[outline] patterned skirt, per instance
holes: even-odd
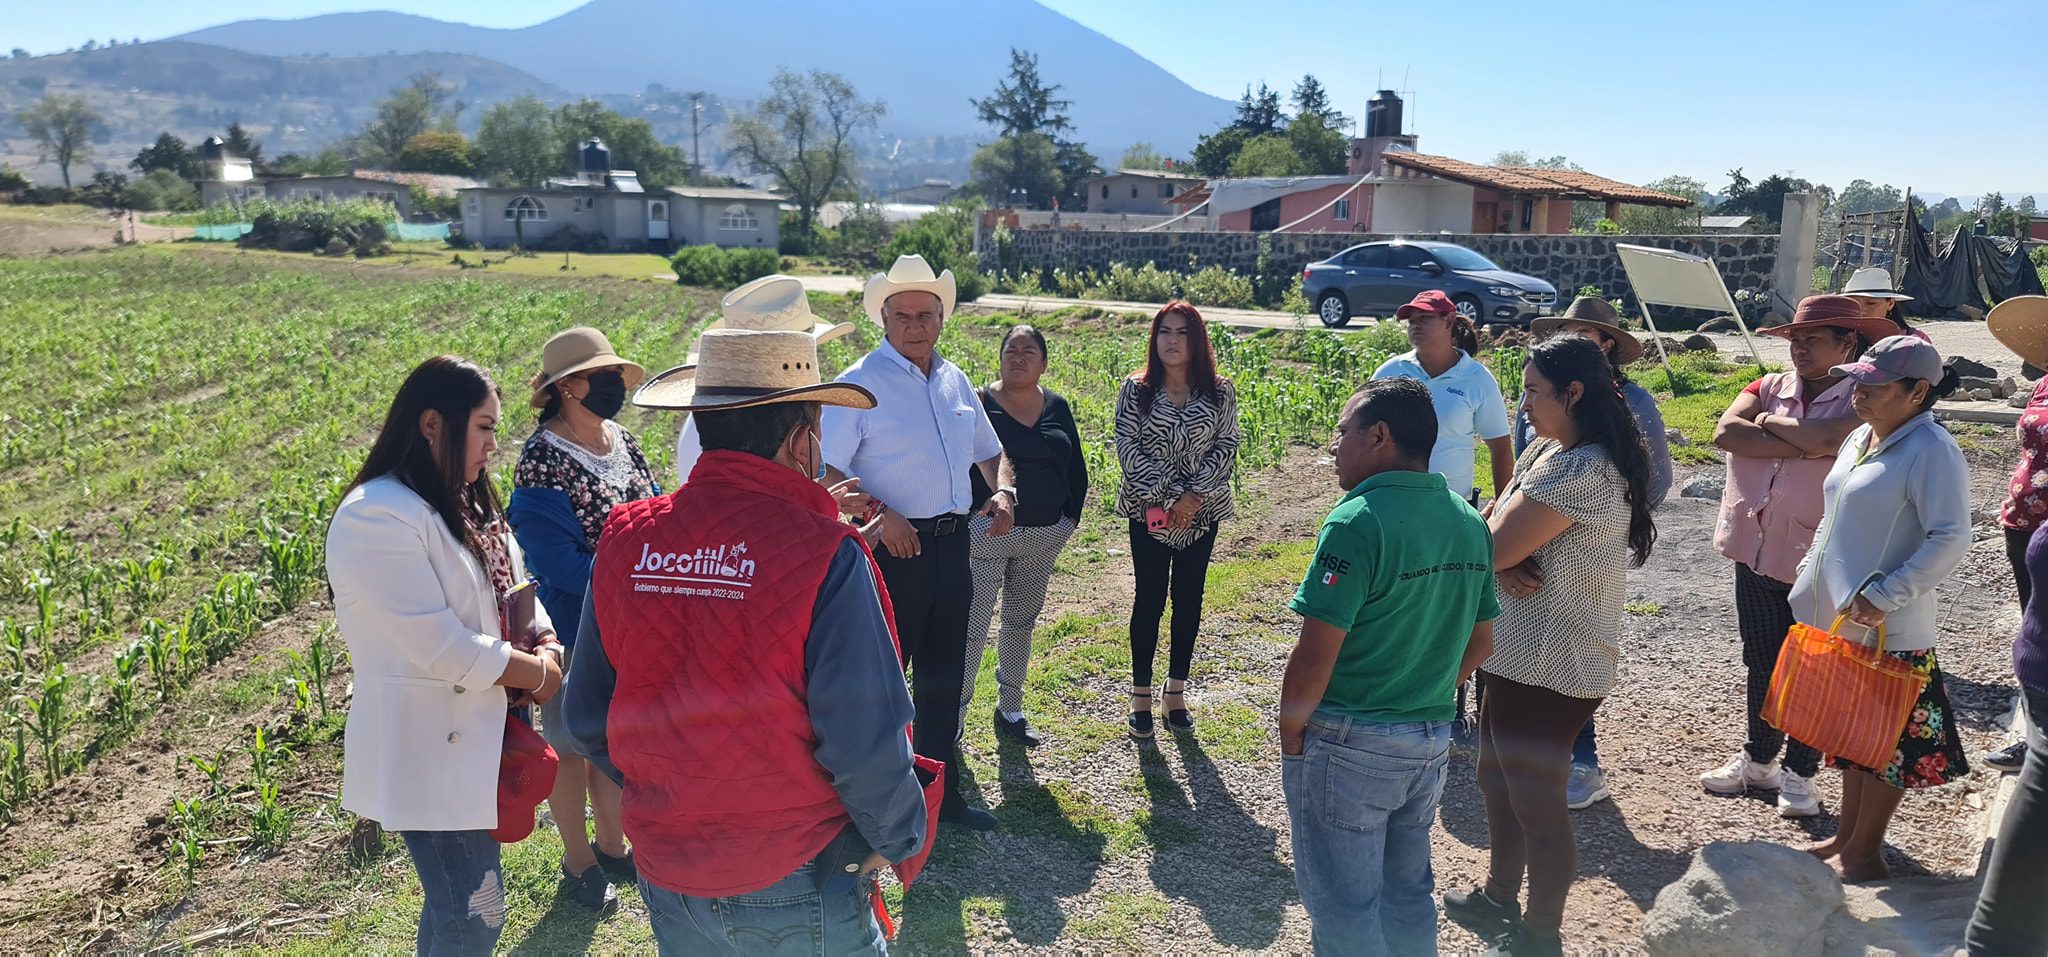
[[[1891,657],[1929,673],[1929,679],[1909,716],[1898,747],[1884,769],[1867,768],[1841,758],[1829,756],[1829,765],[1838,769],[1855,769],[1870,773],[1889,786],[1903,790],[1936,787],[1965,776],[1969,771],[1966,754],[1955,725],[1943,678],[1934,651],[1929,650],[1885,652]]]

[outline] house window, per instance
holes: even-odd
[[[294,188],[291,193],[291,199],[296,200],[307,200],[318,202],[323,199],[321,191],[317,189],[306,189]]]
[[[1281,224],[1281,198],[1275,198],[1252,207],[1250,227],[1253,231],[1273,231],[1278,229]]]
[[[1139,196],[1139,188],[1135,185],[1131,187],[1131,199],[1137,199]]]
[[[397,205],[397,198],[395,193],[384,191],[367,191],[363,194],[364,200],[386,203],[395,206]]]
[[[1106,183],[1100,187],[1100,193],[1101,199],[1106,200],[1109,198],[1109,190],[1110,188]]]
[[[749,207],[742,204],[733,204],[725,208],[720,217],[719,225],[722,230],[748,231],[760,229],[759,221]]]
[[[466,197],[465,201],[466,205],[466,214],[471,217],[480,216],[480,199],[473,194]]]
[[[1175,194],[1175,186],[1171,183],[1162,183],[1160,186],[1159,196],[1163,199],[1171,199]]]
[[[533,197],[521,195],[505,206],[504,218],[509,221],[547,221],[548,215],[544,204]]]
[[[572,211],[578,213],[594,210],[596,204],[595,197],[589,196],[575,196],[572,202]]]
[[[1351,217],[1351,200],[1347,198],[1337,200],[1333,208],[1332,219],[1340,222],[1349,221]]]

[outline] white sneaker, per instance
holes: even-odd
[[[1786,818],[1803,818],[1817,816],[1822,810],[1810,778],[1785,769],[1782,773],[1777,803],[1780,816]]]
[[[1781,770],[1777,761],[1766,764],[1759,763],[1750,758],[1746,750],[1740,750],[1726,764],[1719,768],[1702,774],[1700,779],[1703,786],[1709,792],[1726,795],[1740,794],[1749,789],[1776,790],[1780,788]]]

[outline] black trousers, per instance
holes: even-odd
[[[1784,752],[1783,767],[1805,777],[1813,777],[1819,769],[1819,754],[1814,749],[1788,737],[1762,718],[1771,678],[1787,632],[1796,621],[1787,599],[1792,586],[1758,573],[1738,561],[1735,566],[1735,601],[1747,680],[1748,740],[1744,746],[1752,759],[1765,764],[1778,757],[1781,746]]]
[[[2024,697],[2030,720],[2027,758],[2017,782],[2018,787],[2002,821],[1985,874],[1975,912],[1966,932],[1967,952],[1975,957],[2048,954],[2048,907],[2043,907],[2043,888],[2048,886],[2048,733],[2036,722],[2048,720],[2048,692],[2025,688]]]
[[[972,582],[967,521],[962,517],[954,533],[942,536],[920,532],[921,554],[905,560],[892,556],[885,547],[875,549],[875,556],[891,600],[903,663],[910,674],[914,709],[913,744],[916,753],[945,762],[948,795],[958,795],[958,759],[956,742],[959,736],[960,702]]]
[[[1135,597],[1129,628],[1134,687],[1151,687],[1157,650],[1159,626],[1170,597],[1173,610],[1170,635],[1168,678],[1184,682],[1189,676],[1196,638],[1199,632],[1206,577],[1217,532],[1215,525],[1185,549],[1175,550],[1151,537],[1143,522],[1130,523],[1130,541],[1135,583]]]
[[[2033,532],[2007,528],[2003,530],[2007,556],[2012,568],[2020,606],[2023,612],[2029,600],[2031,592],[2031,584],[2029,572],[2026,566],[2026,549]]]

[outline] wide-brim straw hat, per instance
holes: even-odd
[[[591,327],[576,327],[558,333],[550,338],[544,346],[541,371],[529,381],[531,391],[530,406],[543,409],[549,400],[545,389],[566,377],[579,372],[608,367],[620,367],[628,390],[637,387],[647,378],[645,368],[618,356],[604,334]]]
[[[920,255],[913,254],[899,257],[886,273],[876,273],[866,284],[863,294],[863,304],[868,317],[878,324],[883,323],[883,307],[888,298],[904,292],[927,292],[936,296],[940,302],[942,318],[950,316],[955,308],[957,292],[954,274],[949,269],[936,275],[927,261]]]
[[[722,329],[706,331],[698,340],[699,361],[658,374],[633,396],[636,407],[696,412],[742,409],[777,403],[812,402],[863,410],[875,408],[876,400],[869,391],[855,384],[821,382],[816,341],[807,332]]]
[[[1885,269],[1880,267],[1865,267],[1858,269],[1853,273],[1840,294],[1846,296],[1856,296],[1903,301],[1909,301],[1914,298],[1894,290],[1891,274]]]
[[[2009,298],[1995,305],[1986,317],[1987,328],[1997,340],[2025,362],[2037,368],[2048,368],[2048,296],[2027,295]]]
[[[1531,324],[1531,333],[1538,340],[1559,331],[1565,322],[1577,322],[1598,327],[1615,342],[1615,359],[1623,365],[1637,361],[1645,354],[1645,348],[1641,340],[1620,325],[1621,318],[1610,302],[1602,298],[1590,296],[1579,296],[1558,316],[1535,319]]]
[[[1904,332],[1897,323],[1887,318],[1871,318],[1863,315],[1861,304],[1844,295],[1817,295],[1807,297],[1799,303],[1791,322],[1779,326],[1758,330],[1762,334],[1788,339],[1796,332],[1818,326],[1840,328],[1860,333],[1872,343]]]
[[[852,322],[830,323],[819,319],[811,312],[805,288],[799,279],[779,274],[759,278],[734,289],[721,300],[719,319],[710,324],[706,329],[743,329],[759,331],[805,331],[821,344],[852,332],[855,327]]]

